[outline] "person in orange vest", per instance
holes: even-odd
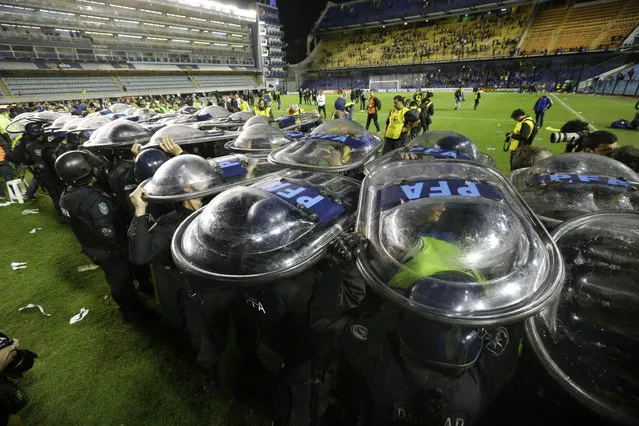
[[[368,113],[366,125],[366,129],[368,130],[372,120],[375,125],[377,133],[381,131],[380,126],[378,120],[378,115],[377,113],[381,107],[381,102],[375,95],[374,90],[370,90],[368,101],[368,105],[367,112]]]

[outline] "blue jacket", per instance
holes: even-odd
[[[551,108],[553,104],[551,100],[548,96],[544,96],[546,97],[540,97],[537,101],[534,106],[534,110],[538,113],[538,112],[542,112],[546,110]]]

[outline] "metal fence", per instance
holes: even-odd
[[[612,95],[618,95],[639,96],[639,80],[629,80],[605,79],[603,80],[589,82],[584,88],[579,89],[580,92]]]

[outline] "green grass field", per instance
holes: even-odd
[[[101,271],[78,272],[77,268],[90,262],[81,252],[69,227],[56,223],[52,204],[44,194],[38,200],[0,208],[2,223],[0,230],[0,330],[21,340],[23,346],[37,352],[40,357],[35,366],[20,382],[31,400],[21,414],[27,425],[162,425],[167,424],[260,425],[271,424],[258,413],[233,401],[228,390],[223,396],[212,399],[201,394],[199,377],[188,348],[167,330],[159,326],[155,329],[122,323],[114,302],[107,297],[108,289]],[[503,134],[513,128],[510,112],[519,106],[529,112],[536,99],[529,95],[485,93],[477,111],[472,110],[472,99],[463,104],[461,111],[454,111],[452,93],[435,94],[435,117],[431,130],[453,130],[470,137],[482,150],[494,156],[500,169],[507,173],[508,155],[502,151]],[[566,121],[576,117],[568,108],[582,115],[598,129],[606,129],[609,123],[620,118],[632,119],[635,100],[581,95],[559,95],[553,99],[555,106],[546,114],[547,126],[558,128]],[[555,153],[563,152],[563,146],[549,144],[549,131],[543,129],[534,144],[550,147]],[[616,131],[621,144],[639,144],[636,131]],[[392,105],[392,94],[380,94],[383,105],[380,121],[382,126]],[[230,354],[226,353],[222,383],[231,386]],[[36,309],[19,312],[18,308],[31,303],[42,305],[50,317],[43,316]],[[90,311],[83,321],[70,326],[69,321],[84,306]],[[27,261],[28,269],[13,271],[10,263]],[[297,94],[283,97],[283,106],[298,101]],[[39,208],[39,215],[21,215],[22,210]],[[366,112],[357,112],[354,119],[365,124]],[[331,114],[334,96],[329,96],[327,103]],[[29,233],[35,227],[43,228],[33,234]]]

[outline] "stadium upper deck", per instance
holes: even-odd
[[[73,60],[135,61],[143,62],[221,64],[255,67],[254,43],[250,36],[250,26],[257,23],[256,11],[252,9],[240,9],[215,2],[140,0],[110,0],[106,3],[92,0],[49,0],[44,8],[41,0],[0,0],[0,58],[11,59],[23,58]]]
[[[315,26],[313,36],[320,40],[307,62],[311,70],[347,69],[353,67],[373,67],[429,63],[444,61],[502,58],[529,55],[540,55],[605,50],[619,48],[639,24],[639,2],[621,0],[581,2],[545,2],[533,5],[528,2],[509,2],[519,4],[509,7],[492,2],[459,0],[447,2],[425,2],[421,0],[366,0],[328,6]]]

